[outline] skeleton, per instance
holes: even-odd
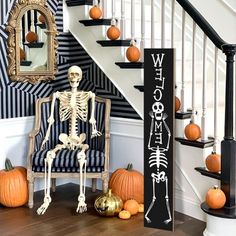
[[[170,130],[165,121],[167,117],[167,115],[162,113],[164,111],[164,107],[162,103],[158,102],[155,102],[152,107],[152,111],[148,114],[152,117],[151,123],[149,140],[148,145],[148,149],[152,151],[149,158],[149,166],[151,169],[154,165],[157,168],[156,173],[151,173],[152,181],[153,193],[152,200],[147,211],[145,215],[145,218],[149,224],[151,221],[149,217],[148,216],[150,212],[153,207],[156,200],[156,183],[158,184],[161,182],[165,182],[165,193],[166,206],[168,214],[168,219],[165,220],[164,223],[167,224],[172,221],[171,213],[170,208],[169,202],[168,187],[168,178],[165,171],[160,171],[160,167],[162,167],[166,169],[168,164],[168,161],[166,157],[165,152],[169,150],[169,144],[171,135]],[[155,147],[151,146],[151,141],[153,133],[154,123],[155,120],[160,121],[162,121],[166,129],[168,134],[168,138],[166,146],[164,148],[160,148],[157,144]]]
[[[77,118],[83,121],[87,121],[88,106],[88,102],[91,98],[91,114],[89,122],[92,127],[92,133],[91,138],[102,135],[97,129],[96,126],[96,121],[94,116],[95,102],[95,94],[91,92],[77,91],[77,89],[82,78],[82,73],[81,69],[77,66],[71,66],[68,71],[68,77],[71,87],[71,91],[58,92],[58,91],[53,94],[51,106],[51,112],[48,121],[49,125],[44,139],[41,146],[41,149],[44,148],[45,144],[49,139],[51,127],[54,122],[54,108],[56,99],[59,99],[60,103],[59,112],[61,121],[69,120],[69,134],[61,133],[59,136],[59,140],[63,143],[58,145],[53,149],[48,151],[44,160],[45,166],[45,180],[44,201],[42,205],[38,208],[37,212],[40,216],[40,214],[44,214],[48,207],[51,201],[50,192],[51,169],[53,160],[56,158],[56,153],[62,149],[79,150],[77,154],[77,159],[79,163],[80,167],[80,193],[78,197],[78,204],[76,212],[82,213],[87,211],[87,205],[85,202],[85,193],[86,171],[86,156],[85,152],[89,147],[88,145],[83,143],[86,139],[86,133],[81,133],[78,137],[77,132]],[[48,174],[46,170],[48,166]],[[84,174],[82,173],[84,168]]]

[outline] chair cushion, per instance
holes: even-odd
[[[56,157],[53,161],[52,166],[52,172],[79,172],[79,163],[77,159],[77,156],[78,150],[73,150],[63,149],[57,153]],[[104,169],[105,156],[103,152],[96,150],[88,150],[86,153],[86,157],[87,161],[86,170],[88,172],[102,172]],[[32,156],[32,170],[35,172],[44,172],[44,159],[48,150],[39,150],[41,151],[36,151]]]

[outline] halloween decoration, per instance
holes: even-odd
[[[79,84],[82,79],[82,70],[77,66],[71,66],[68,71],[68,77],[71,88],[71,91],[57,92],[53,93],[51,108],[51,112],[50,116],[48,120],[49,125],[44,139],[41,145],[42,150],[49,138],[51,127],[54,122],[54,107],[57,98],[60,102],[59,112],[60,120],[63,121],[69,120],[69,134],[63,133],[59,134],[59,140],[63,143],[58,145],[53,149],[49,150],[46,155],[45,162],[45,170],[48,170],[48,173],[45,172],[45,192],[44,203],[38,208],[37,212],[40,216],[40,214],[44,214],[48,207],[51,201],[50,190],[51,169],[53,160],[58,157],[56,157],[57,152],[63,149],[78,150],[77,155],[77,159],[79,163],[80,169],[80,193],[78,197],[78,206],[76,211],[80,213],[87,211],[87,205],[85,202],[85,194],[86,172],[86,156],[85,152],[89,147],[88,145],[83,143],[86,139],[86,133],[81,133],[78,137],[77,132],[77,118],[83,121],[87,121],[88,105],[89,99],[91,102],[91,114],[89,122],[92,127],[92,138],[98,136],[103,135],[96,129],[96,121],[94,116],[95,98],[95,94],[92,92],[77,91]]]
[[[129,211],[131,215],[136,215],[139,211],[139,205],[137,201],[132,199],[131,200],[127,200],[124,204],[124,210]]]
[[[8,207],[18,207],[23,205],[27,203],[28,199],[28,187],[27,176],[27,172],[25,168],[20,166],[18,167],[13,167],[9,159],[6,159],[5,164],[5,170],[1,170],[0,173],[0,203],[5,206]]]
[[[140,53],[139,49],[135,46],[135,41],[133,40],[131,40],[130,47],[127,49],[126,54],[127,59],[131,62],[138,62],[140,58]]]
[[[89,12],[89,16],[93,19],[96,20],[100,18],[101,18],[102,14],[102,12],[98,5],[96,5],[92,7]]]
[[[116,195],[112,194],[112,190],[110,188],[108,192],[109,193],[99,196],[95,201],[94,206],[97,212],[102,216],[113,216],[118,215],[121,210],[122,210],[123,204],[121,198]]]
[[[214,209],[218,209],[222,208],[225,204],[226,200],[226,197],[224,193],[218,186],[214,186],[213,188],[209,189],[206,195],[206,202],[209,208]]]
[[[38,40],[38,35],[35,33],[31,31],[29,31],[26,35],[26,40],[30,43],[37,42]]]
[[[215,153],[216,152],[213,152],[209,155],[208,155],[205,161],[206,166],[209,171],[212,172],[217,172],[221,171],[221,157],[220,155]]]
[[[197,139],[201,137],[201,132],[200,127],[196,124],[194,124],[191,120],[190,122],[185,128],[184,132],[187,139],[192,141],[196,141]]]
[[[116,20],[114,19],[112,19],[111,25],[107,31],[107,37],[111,40],[117,40],[120,36],[120,31],[118,27],[116,25]]]
[[[178,97],[176,95],[175,98],[175,112],[176,112],[180,109],[181,103]]]
[[[20,61],[22,61],[26,59],[26,55],[25,51],[21,48],[20,49]]]
[[[131,215],[129,211],[123,210],[119,213],[119,218],[122,219],[126,219],[124,220],[129,219],[131,218]]]
[[[126,169],[122,168],[117,169],[112,175],[109,182],[109,188],[111,188],[114,194],[117,194],[124,201],[131,199],[135,200],[139,203],[143,203],[144,201],[144,180],[143,175],[139,172],[135,170],[132,169],[132,164],[128,164],[127,168]]]

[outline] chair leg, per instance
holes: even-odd
[[[51,184],[52,192],[55,192],[56,190],[56,178],[52,178],[51,180]]]
[[[34,203],[33,199],[34,195],[34,179],[30,180],[28,183],[29,197],[28,202],[28,206],[29,208],[33,208]]]
[[[106,193],[108,192],[108,183],[109,177],[107,174],[107,176],[102,178],[103,184],[103,192]]]
[[[92,192],[96,192],[97,186],[97,179],[96,178],[92,178]]]

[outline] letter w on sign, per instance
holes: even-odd
[[[145,203],[145,213],[144,215],[145,227],[149,227],[163,229],[173,231],[174,220],[173,217],[173,144],[174,98],[174,61],[174,49],[145,49],[144,56],[144,139],[144,166],[145,188],[145,193],[144,197]]]

